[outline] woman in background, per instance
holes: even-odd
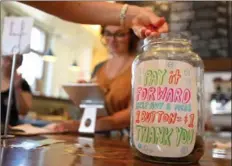
[[[93,80],[98,83],[101,88],[105,94],[105,98],[106,108],[109,114],[109,116],[102,117],[97,119],[96,126],[96,131],[107,131],[112,130],[123,129],[129,127],[130,123],[130,110],[131,88],[131,69],[132,63],[134,59],[138,41],[139,39],[136,37],[131,29],[123,29],[119,26],[112,26],[108,26],[102,27],[102,40],[107,48],[111,58],[97,66],[93,74],[94,76]],[[47,126],[47,128],[57,131],[78,131],[79,121],[69,121]]]

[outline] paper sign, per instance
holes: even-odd
[[[33,23],[33,18],[29,17],[4,17],[4,22],[2,36],[2,46],[1,44],[2,55],[5,56],[15,54],[22,54],[29,53],[30,51],[30,42],[31,34]]]
[[[198,119],[197,84],[196,75],[196,70],[192,65],[185,62],[170,60],[150,60],[139,64],[136,70],[134,78],[133,113],[133,132],[133,141],[137,149],[144,154],[152,156],[176,158],[186,156],[191,153],[194,147],[196,139]]]

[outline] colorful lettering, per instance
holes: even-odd
[[[167,87],[164,87],[163,89],[160,87],[158,87],[157,90],[157,100],[164,100],[166,95],[167,89]]]
[[[169,124],[173,124],[177,123],[177,115],[176,111],[175,113],[167,113],[164,111],[136,111],[139,113],[136,113],[136,123],[151,123],[149,124],[156,123],[163,123],[165,122]]]
[[[171,104],[169,103],[167,103],[166,108],[167,111],[170,111],[171,109]]]
[[[185,105],[187,104],[176,104],[174,110],[176,111],[180,111],[191,112],[191,105],[189,104]]]
[[[175,73],[174,71],[170,71],[169,82],[169,84],[178,84],[179,81],[181,77],[180,70],[178,69],[176,69]]]
[[[189,102],[191,98],[191,91],[188,89],[184,89],[184,91],[182,99],[182,103],[186,103],[185,104],[189,103]]]
[[[160,144],[168,146],[172,145],[170,140],[171,136],[172,135],[174,130],[172,128],[164,127],[146,127],[138,125],[136,127],[137,135],[136,140],[141,142],[144,143]]]
[[[176,127],[177,138],[176,141],[176,146],[178,146],[181,144],[179,143],[186,144],[191,144],[193,139],[194,131],[195,130],[191,129],[187,130],[182,127]]]
[[[170,61],[158,62],[156,59],[153,63],[145,62],[149,65],[143,65],[138,69],[136,69],[134,91],[135,89],[133,110],[135,109],[133,113],[133,132],[135,136],[134,141],[135,144],[141,152],[152,156],[175,157],[180,157],[177,155],[184,155],[181,157],[187,156],[187,152],[189,154],[194,146],[194,142],[196,137],[197,129],[195,124],[198,124],[198,120],[197,111],[194,106],[197,104],[196,93],[196,84],[188,83],[186,81],[196,76],[195,69],[191,68],[191,65],[186,63],[181,63],[177,61]],[[187,70],[190,74],[185,74]],[[157,149],[158,145],[161,150]],[[166,153],[170,150],[170,153]]]
[[[166,102],[173,102],[174,90],[173,88],[169,88],[165,99]]]
[[[150,101],[154,101],[155,99],[155,94],[154,96],[156,89],[152,87],[151,86],[148,90],[148,95],[147,100]]]
[[[155,71],[157,70],[151,71],[153,70],[147,70],[144,77],[145,78],[144,83],[145,86],[160,85],[162,85],[164,81],[164,78],[167,72],[167,70],[165,69],[163,70],[159,70]]]
[[[189,102],[191,98],[191,91],[188,89],[187,88],[183,90],[179,88],[176,89],[172,88],[168,88],[166,87],[162,89],[161,87],[152,87],[148,88],[144,87],[138,87],[136,92],[136,101],[163,101],[173,103],[181,103],[185,104],[189,103]]]
[[[175,92],[175,93],[173,101],[177,103],[180,103],[181,101],[182,89],[181,88],[177,88]]]
[[[140,111],[136,111],[136,123],[140,123]]]
[[[194,122],[195,116],[196,115],[192,114],[190,116],[190,121],[188,126],[189,128],[193,128],[194,126]]]

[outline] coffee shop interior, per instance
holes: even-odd
[[[67,21],[25,4],[18,2],[1,2],[1,28],[6,17],[28,17],[33,18],[33,25],[30,38],[30,52],[22,55],[22,62],[17,67],[16,74],[25,84],[22,88],[27,94],[27,110],[18,116],[19,120],[25,123],[15,125],[12,121],[12,126],[16,126],[13,130],[10,126],[8,131],[17,132],[10,138],[4,138],[6,145],[2,145],[1,158],[3,166],[30,165],[94,165],[152,165],[151,163],[133,158],[129,142],[130,132],[130,125],[114,123],[124,129],[114,129],[97,133],[87,137],[78,135],[78,128],[70,129],[76,131],[70,134],[44,134],[54,123],[80,121],[86,108],[79,106],[73,96],[95,93],[96,89],[83,92],[65,90],[65,86],[72,86],[83,83],[88,84],[97,77],[106,84],[111,84],[112,80],[117,84],[111,86],[117,86],[114,97],[119,97],[119,100],[109,96],[104,99],[113,105],[107,107],[112,115],[114,109],[121,109],[130,102],[131,86],[125,83],[131,83],[131,65],[134,59],[130,55],[126,60],[115,59],[115,64],[109,60],[114,58],[113,53],[125,49],[125,35],[134,32],[121,30],[119,26],[111,25],[102,26],[97,24],[83,24]],[[156,15],[164,17],[168,23],[169,31],[175,34],[182,33],[191,41],[193,51],[202,58],[204,65],[204,96],[203,100],[205,125],[205,153],[198,165],[231,166],[231,84],[232,30],[232,3],[228,1],[188,1],[184,2],[160,1],[126,1],[127,4],[150,8]],[[132,40],[138,40],[136,48],[138,56],[144,40],[137,38]],[[1,63],[6,62],[8,57],[1,57]],[[104,72],[113,80],[108,79],[103,76]],[[4,121],[1,125],[1,131],[5,128]],[[6,101],[1,100],[1,109]],[[116,78],[127,81],[116,82]],[[116,69],[109,72],[113,65]],[[114,0],[107,3],[115,4]],[[1,87],[1,96],[4,93]],[[86,143],[90,146],[81,146]],[[41,142],[44,138],[47,142]],[[20,158],[20,152],[24,157]],[[35,151],[29,152],[30,148]],[[51,160],[56,157],[57,161]],[[118,44],[120,40],[124,43]],[[130,34],[130,41],[133,35]],[[110,121],[109,126],[113,126]],[[25,130],[22,135],[21,130]],[[51,4],[56,2],[47,2]],[[127,50],[128,54],[132,53]]]

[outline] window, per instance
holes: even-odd
[[[31,48],[32,50],[40,53],[43,54],[45,50],[46,42],[46,34],[41,30],[36,27],[34,27],[32,28],[31,37]]]
[[[40,29],[36,27],[34,27],[32,28],[31,39],[31,52],[23,55],[23,60],[22,65],[19,67],[18,72],[23,75],[22,76],[28,83],[30,86],[32,90],[32,92],[34,92],[36,88],[36,79],[40,79],[42,78],[44,62],[42,56],[38,54],[42,54],[45,52],[46,44],[46,33]]]
[[[23,56],[23,61],[21,66],[19,67],[18,72],[21,73],[23,78],[27,81],[29,85],[33,87],[36,79],[40,79],[42,78],[43,68],[43,60],[41,56],[33,52],[29,52],[31,53],[25,54]]]

